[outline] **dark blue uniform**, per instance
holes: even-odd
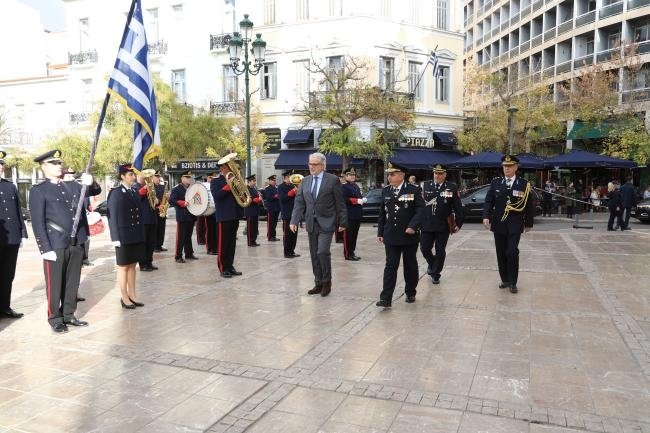
[[[358,234],[363,213],[362,204],[359,200],[362,196],[361,190],[357,184],[352,182],[346,182],[342,187],[342,193],[344,201],[346,205],[348,217],[348,226],[343,233],[343,247],[344,257],[349,260],[356,260],[360,259],[355,255]]]
[[[520,211],[510,211],[504,219],[507,203],[514,205],[522,200],[529,185],[525,179],[517,175],[509,188],[505,177],[494,178],[486,195],[482,218],[490,220],[490,229],[494,234],[499,273],[503,284],[515,287],[518,279],[519,259],[519,253],[518,246],[524,227],[533,227],[535,211],[534,194],[530,192],[524,205]]]
[[[140,270],[153,270],[153,254],[157,241],[157,228],[156,228],[158,220],[157,208],[152,209],[149,203],[147,186],[136,182],[132,187],[136,192],[140,200],[139,204],[140,208],[141,223],[143,224],[145,249],[145,258],[139,264]]]
[[[181,182],[171,190],[169,201],[171,206],[175,207],[176,215],[177,229],[175,251],[175,258],[177,262],[184,262],[183,255],[183,250],[185,253],[185,258],[195,258],[192,242],[192,234],[196,217],[187,210],[185,200],[186,188]]]
[[[420,249],[428,264],[428,272],[434,282],[438,282],[443,268],[446,256],[446,247],[450,233],[448,218],[453,213],[456,225],[461,228],[463,219],[462,206],[456,184],[446,181],[438,185],[433,181],[425,181],[423,187],[422,192],[425,203],[425,208],[422,215],[422,221],[420,241]],[[435,256],[431,253],[435,244]]]
[[[416,293],[416,288],[419,277],[417,258],[417,249],[419,241],[418,231],[420,227],[424,202],[419,188],[404,182],[398,191],[390,186],[384,188],[382,192],[382,206],[379,213],[377,236],[383,238],[386,254],[386,261],[383,280],[383,289],[380,296],[380,300],[391,303],[396,283],[398,269],[401,255],[403,259],[406,297],[414,297]],[[407,228],[415,229],[415,234],[404,233]]]
[[[159,252],[166,251],[164,248],[163,250],[167,216],[162,217],[160,216],[158,208],[156,210],[157,221],[156,228],[156,245],[154,250]],[[155,186],[156,197],[161,204],[162,200],[165,193],[165,187],[159,184]]]
[[[22,215],[20,201],[16,186],[10,181],[0,178],[0,313],[7,313],[11,311],[10,305],[12,285],[14,278],[19,247],[23,238],[28,238],[27,231]]]
[[[297,189],[293,184],[287,182],[283,182],[277,188],[279,196],[281,216],[283,225],[283,237],[284,257],[289,258],[296,257],[295,250],[297,239],[297,230],[295,233],[289,228],[295,200]]]
[[[133,187],[130,189],[122,185],[111,190],[108,197],[108,217],[110,236],[112,242],[119,241],[121,247],[145,242],[145,232],[142,213],[143,207],[141,197]]]
[[[264,201],[267,212],[267,240],[278,240],[276,234],[276,229],[280,210],[279,193],[277,187],[269,185],[264,190]]]
[[[57,257],[56,261],[43,260],[48,302],[48,320],[51,326],[74,319],[76,307],[81,267],[84,251],[83,244],[88,240],[88,226],[85,213],[82,211],[76,233],[76,242],[72,244],[71,232],[76,209],[81,193],[81,185],[75,182],[55,182],[47,180],[32,187],[29,198],[29,206],[35,239],[41,254],[54,251]],[[95,183],[87,189],[87,195],[93,196],[101,193],[101,187]]]
[[[217,229],[219,238],[218,245],[218,266],[220,271],[224,277],[229,277],[236,274],[234,266],[234,260],[236,245],[236,240],[239,221],[243,216],[243,209],[237,204],[224,175],[212,179],[210,185],[210,189],[215,202],[215,217],[217,224]]]
[[[623,219],[623,202],[622,197],[620,191],[615,189],[615,190],[608,192],[607,198],[608,196],[607,206],[610,213],[608,222],[607,227],[609,231],[615,230],[619,228],[623,230],[625,229]],[[615,218],[616,220],[616,227],[613,226]]]
[[[258,190],[254,187],[248,186],[252,201],[250,205],[244,209],[244,214],[247,224],[246,235],[247,233],[247,243],[249,247],[258,246],[257,239],[259,231],[259,217],[260,207],[263,200]]]
[[[621,195],[622,207],[621,212],[625,211],[624,212],[624,217],[622,217],[622,223],[621,230],[625,230],[629,229],[629,222],[632,208],[637,204],[637,196],[635,188],[630,180],[621,186],[620,191]]]

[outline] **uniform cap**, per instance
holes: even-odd
[[[247,181],[256,180],[256,176],[257,175],[253,174],[247,177],[246,178]]]
[[[433,172],[436,173],[446,173],[446,167],[440,164],[436,164],[433,168]]]
[[[355,168],[351,168],[345,171],[345,175],[356,175],[356,173],[354,169]]]
[[[0,150],[0,164],[4,164],[4,159],[7,155],[8,154],[4,151]]]
[[[292,172],[292,170],[288,170],[282,173],[283,177],[286,177],[291,176]]]
[[[159,177],[161,177],[161,172],[158,170],[156,170],[154,174],[154,176]]]
[[[276,180],[276,175],[272,175],[268,177],[267,180],[272,181],[272,180]]]
[[[502,166],[509,166],[514,165],[519,163],[519,159],[515,156],[510,155],[506,154],[501,158],[502,164]]]
[[[43,163],[53,161],[60,161],[60,159],[62,155],[61,151],[57,149],[54,149],[34,158],[33,161],[39,163]]]
[[[134,170],[132,164],[128,163],[126,164],[122,164],[118,166],[118,174],[120,175],[125,174],[129,172],[134,172]]]
[[[179,175],[182,177],[192,177],[193,175],[190,170],[188,170],[183,172]]]
[[[385,171],[388,173],[400,172],[404,172],[405,174],[406,170],[405,167],[402,166],[398,164],[391,162],[388,163],[388,167]]]

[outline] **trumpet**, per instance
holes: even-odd
[[[303,182],[304,177],[303,175],[296,173],[297,174],[292,174],[289,179],[291,183],[297,187],[300,187],[302,180]]]
[[[224,175],[237,204],[241,207],[247,207],[252,203],[252,198],[247,186],[239,171],[239,168],[235,160],[237,153],[231,153],[217,161],[220,166],[226,166],[229,171]]]
[[[134,168],[133,169],[137,176],[138,175],[143,177],[143,181],[147,188],[147,196],[149,204],[151,209],[155,210],[158,200],[156,196],[154,183],[152,179],[155,174],[155,169],[145,169],[141,171]]]

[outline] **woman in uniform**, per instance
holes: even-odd
[[[137,301],[135,286],[136,264],[144,259],[145,254],[144,229],[140,219],[140,198],[132,187],[136,179],[133,168],[130,164],[119,165],[118,173],[121,183],[109,193],[108,202],[108,217],[111,240],[115,248],[118,280],[121,293],[121,304],[124,309],[132,309],[145,305]]]

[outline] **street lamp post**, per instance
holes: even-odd
[[[266,42],[261,39],[261,33],[256,34],[256,39],[251,42],[253,31],[253,22],[248,19],[249,15],[244,13],[244,18],[240,23],[240,32],[234,32],[229,44],[230,65],[236,75],[244,75],[245,89],[246,142],[246,172],[247,176],[251,176],[251,156],[250,133],[250,105],[249,82],[249,75],[257,75],[263,67],[266,47]],[[249,42],[251,46],[251,52],[254,58],[254,65],[249,60]],[[243,48],[244,60],[240,65],[242,50]]]
[[[508,121],[509,143],[509,153],[511,156],[513,152],[514,132],[514,115],[518,110],[516,107],[512,106],[507,109],[508,113]]]

